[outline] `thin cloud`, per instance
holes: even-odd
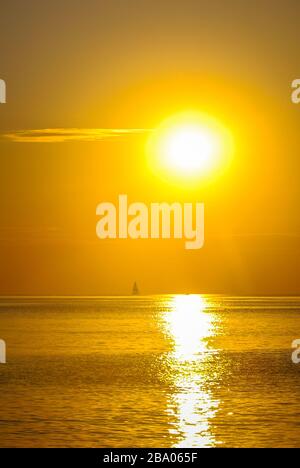
[[[101,141],[109,139],[113,140],[123,138],[129,136],[143,134],[151,131],[151,129],[134,129],[130,128],[124,129],[90,129],[68,128],[59,128],[57,129],[41,129],[21,130],[2,134],[0,138],[2,140],[20,143],[51,143],[72,142],[76,141],[83,142],[92,142]]]

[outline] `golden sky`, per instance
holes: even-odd
[[[240,294],[300,294],[299,276],[300,272],[299,169],[300,141],[299,137],[300,107],[291,102],[291,82],[300,75],[298,43],[300,39],[299,21],[300,5],[298,0],[247,2],[242,0],[128,1],[54,1],[46,3],[33,0],[25,2],[13,0],[1,5],[0,24],[1,61],[0,76],[7,84],[7,104],[0,106],[0,204],[0,294],[98,295],[130,293],[133,281],[137,280],[143,293],[178,292],[224,292]],[[166,119],[186,110],[206,113],[216,119],[229,130],[234,140],[235,150],[230,167],[218,178],[192,185],[174,183],[149,169],[146,151],[149,134]],[[183,250],[181,241],[152,240],[100,241],[95,234],[97,204],[102,201],[116,202],[120,193],[126,193],[131,201],[156,202],[204,202],[206,215],[205,247],[198,251]]]

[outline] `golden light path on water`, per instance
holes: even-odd
[[[218,402],[213,399],[207,387],[209,364],[207,360],[209,356],[208,351],[207,339],[215,334],[212,314],[207,309],[209,304],[205,298],[200,295],[179,295],[171,298],[166,304],[166,311],[163,315],[163,328],[168,338],[172,343],[173,349],[169,354],[167,359],[171,367],[171,375],[173,380],[174,390],[171,394],[167,410],[171,421],[174,421],[170,430],[170,435],[177,441],[173,446],[182,448],[197,447],[205,447],[216,445],[211,429],[211,421],[218,407]]]

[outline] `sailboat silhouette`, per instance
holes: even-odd
[[[133,288],[132,291],[132,295],[139,295],[139,289],[137,283],[138,282],[134,282]]]

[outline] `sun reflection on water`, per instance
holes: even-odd
[[[163,328],[172,345],[172,349],[167,358],[171,368],[171,377],[174,387],[170,395],[167,411],[171,422],[170,436],[174,439],[174,447],[204,447],[216,445],[211,426],[211,421],[218,407],[218,402],[213,399],[208,387],[209,374],[211,369],[208,360],[210,353],[214,351],[209,349],[207,339],[215,335],[215,327],[212,313],[208,311],[210,303],[202,295],[178,295],[169,299],[166,303],[166,310],[163,315]]]
[[[187,360],[189,361],[203,358],[207,346],[203,340],[209,335],[211,324],[211,315],[203,313],[208,305],[205,299],[199,295],[187,295],[185,296],[176,296],[170,300],[169,306],[171,310],[167,312],[164,317],[168,332],[174,344],[174,356],[178,360],[183,361]]]

